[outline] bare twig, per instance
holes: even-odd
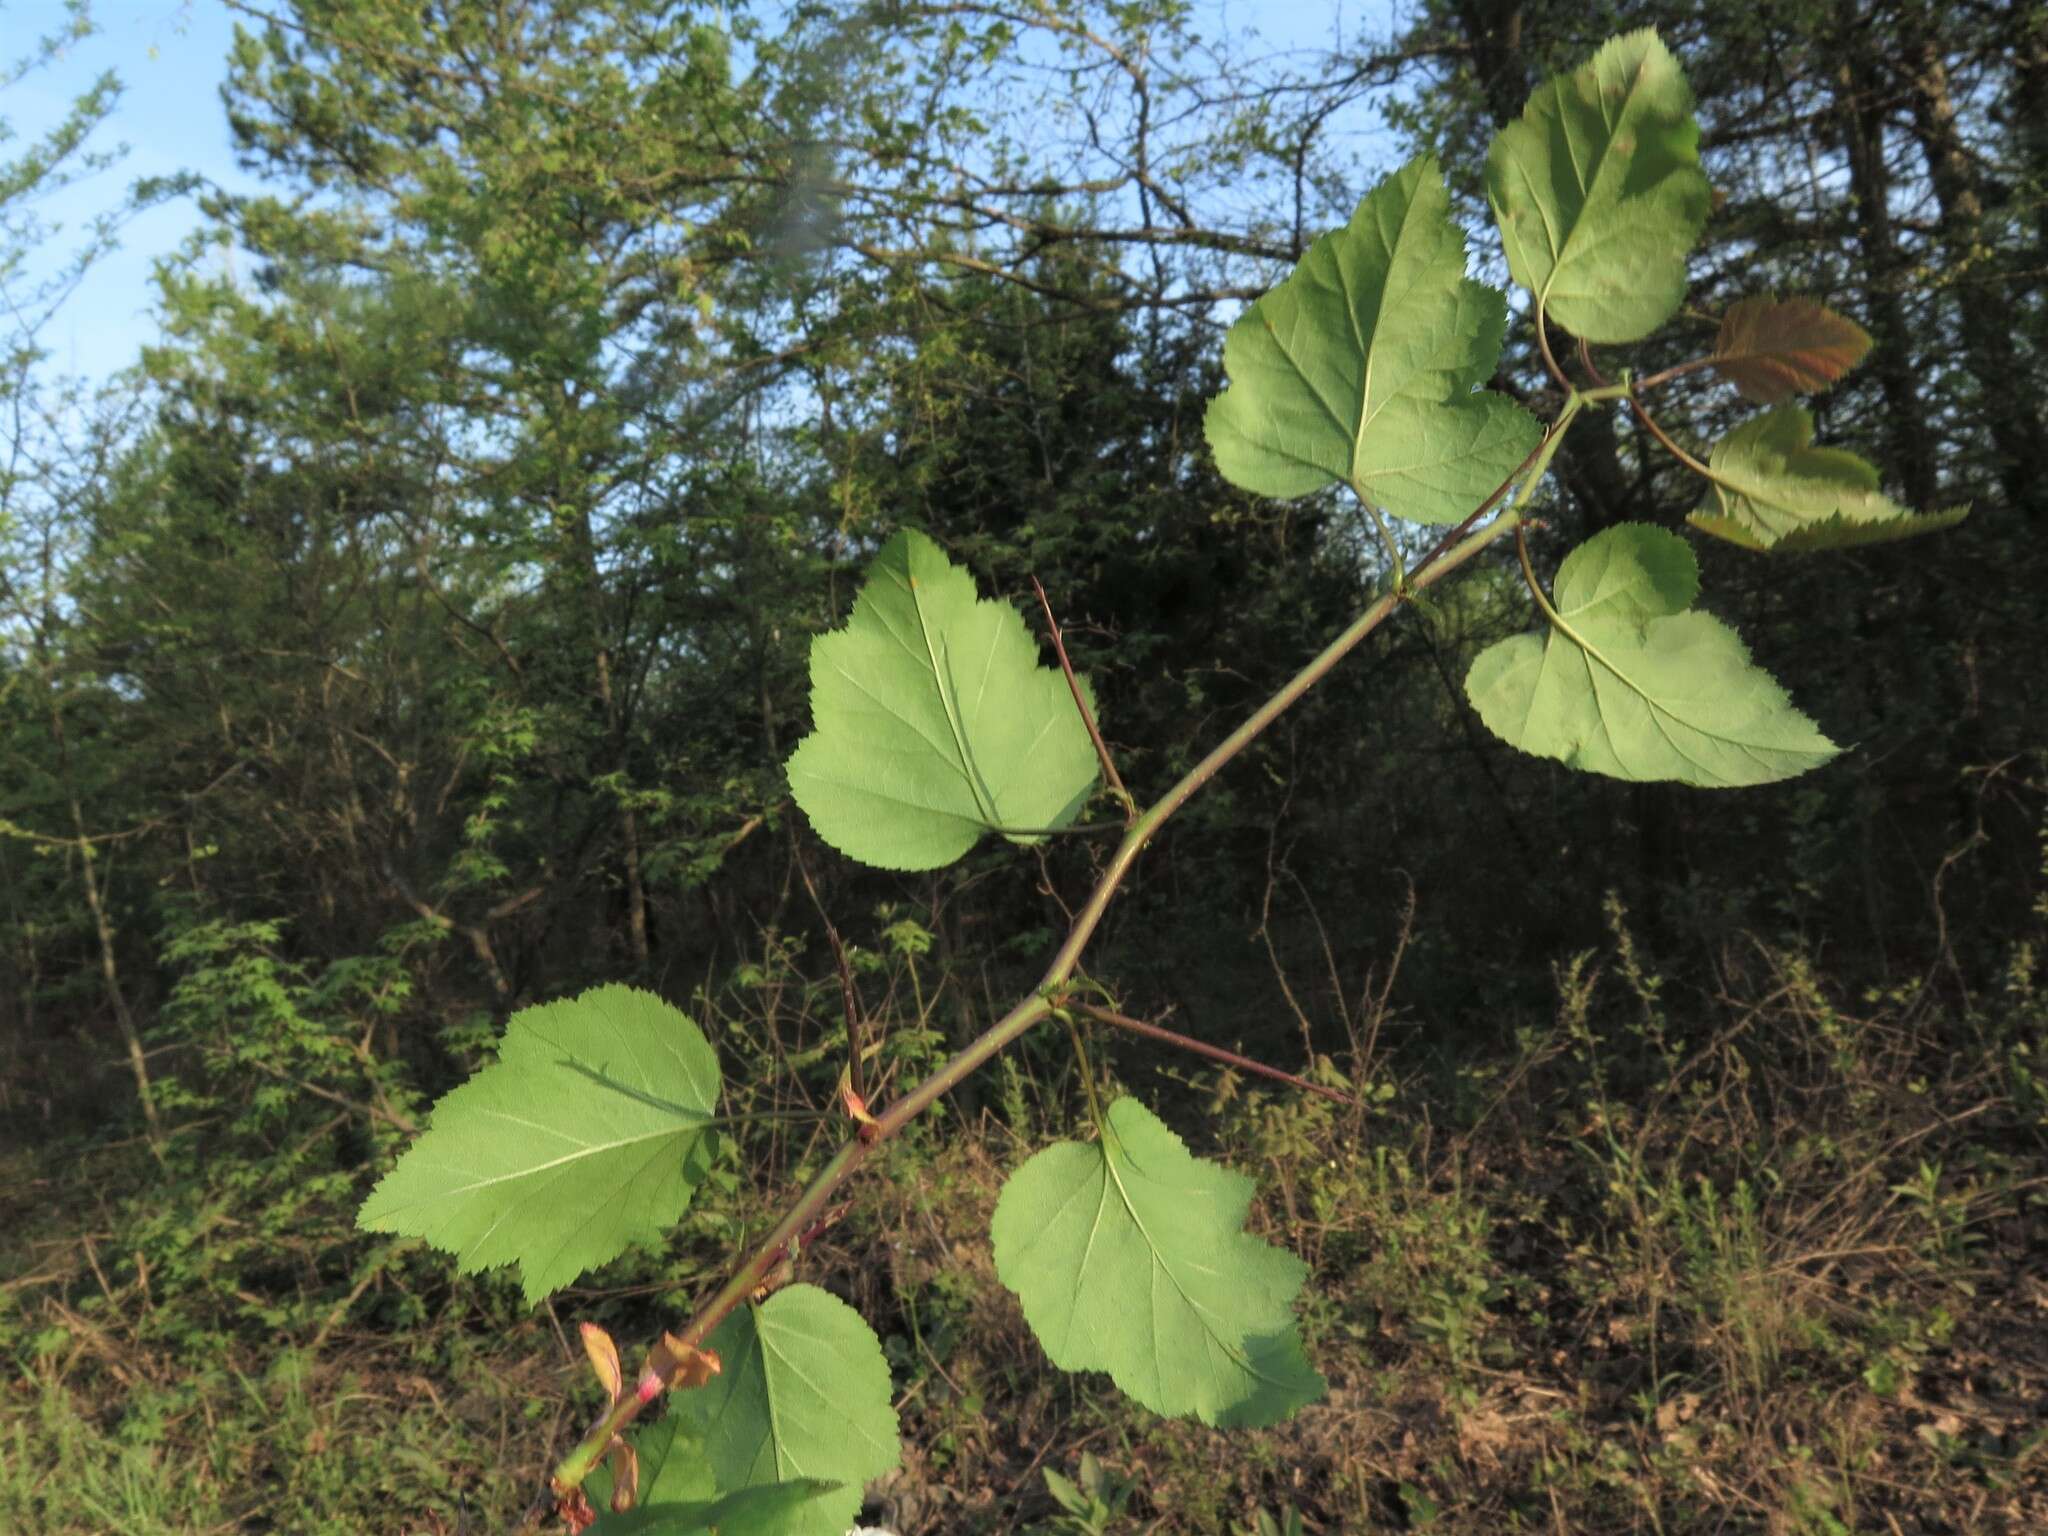
[[[1632,389],[1628,397],[1631,408],[1637,419],[1663,447],[1682,463],[1695,472],[1710,479],[1715,478],[1710,467],[1680,446],[1665,430],[1635,392]]]
[[[1362,1103],[1353,1097],[1221,1047],[1215,1046],[1097,1005],[1076,1002],[1071,1005],[1074,1010],[1098,1021],[1214,1060],[1238,1070],[1281,1082],[1305,1092],[1317,1095],[1349,1108],[1362,1109]]]
[[[1096,720],[1081,689],[1063,642],[1062,634],[1042,584],[1033,575],[1032,584],[1043,610],[1054,649],[1074,702],[1094,746],[1107,786],[1126,809],[1126,825],[1135,820],[1137,813],[1136,803],[1122,782]]]
[[[846,951],[836,927],[832,922],[814,884],[800,850],[793,841],[792,853],[802,883],[824,927],[838,969],[848,1040],[848,1082],[853,1093],[865,1105],[867,1097],[863,1071],[864,1018]]]

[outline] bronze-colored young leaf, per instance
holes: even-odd
[[[1872,345],[1872,338],[1858,325],[1809,298],[1779,299],[1767,296],[1740,300],[1725,313],[1715,347],[1714,368],[1746,398],[1759,404],[1776,405],[1795,395],[1823,391],[1860,363]]]
[[[606,1393],[608,1402],[616,1402],[623,1393],[623,1372],[615,1341],[607,1331],[595,1323],[584,1321],[579,1324],[579,1334],[588,1359]]]

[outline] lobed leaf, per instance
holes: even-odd
[[[1467,674],[1466,693],[1488,728],[1514,747],[1583,770],[1636,781],[1673,780],[1703,787],[1730,787],[1770,782],[1811,770],[1839,752],[1791,702],[1777,683],[1753,664],[1736,632],[1708,614],[1689,610],[1698,590],[1697,563],[1681,537],[1644,524],[1622,524],[1594,536],[1565,558],[1556,578],[1551,624],[1544,635],[1518,635],[1482,651]]]
[[[1033,1156],[1006,1181],[991,1225],[996,1266],[1053,1363],[1066,1371],[1103,1370],[1128,1395],[1159,1414],[1195,1416],[1214,1426],[1266,1425],[1279,1421],[1323,1393],[1324,1381],[1305,1359],[1291,1305],[1307,1271],[1300,1260],[1242,1231],[1252,1192],[1250,1179],[1190,1156],[1181,1140],[1138,1103],[1125,1097],[1110,1106],[1097,1143],[1057,1143]]]
[[[895,1468],[900,1452],[890,1373],[876,1336],[853,1308],[818,1287],[798,1283],[776,1292],[763,1304],[738,1309],[715,1331],[709,1345],[723,1359],[724,1371],[705,1387],[673,1397],[671,1410],[703,1443],[703,1455],[722,1494],[806,1480],[838,1485],[828,1491],[815,1491],[776,1530],[777,1536],[842,1536],[859,1511],[865,1483]]]
[[[640,1240],[654,1241],[679,1218],[710,1164],[712,1116],[721,1084],[716,1057],[698,1027],[677,1009],[648,993],[615,984],[519,1011],[508,1020],[495,1061],[438,1101],[429,1126],[374,1189],[357,1216],[362,1229],[416,1235],[455,1255],[462,1274],[516,1262],[525,1299],[532,1304]]]
[[[1859,364],[1872,346],[1872,338],[1860,326],[1811,299],[1762,297],[1739,300],[1724,314],[1713,356],[1714,369],[1730,381],[1747,400],[1768,405],[1779,404],[1794,395],[1824,390]]]
[[[813,640],[810,656],[812,728],[786,764],[792,794],[821,837],[847,856],[882,869],[925,870],[952,863],[993,830],[1023,844],[1073,821],[1092,793],[1098,776],[1096,752],[1061,672],[1039,665],[1037,645],[1012,605],[978,598],[973,581],[922,534],[906,531],[889,541],[874,561],[846,626]]]
[[[1435,524],[1459,522],[1520,465],[1540,437],[1539,425],[1509,398],[1476,387],[1493,374],[1505,326],[1505,297],[1466,277],[1465,237],[1449,218],[1449,199],[1434,158],[1422,155],[1379,184],[1362,202],[1347,227],[1320,237],[1293,274],[1252,305],[1227,334],[1224,358],[1231,385],[1208,405],[1204,429],[1223,475],[1256,494],[1289,499],[1341,482],[1374,506],[1400,517]]]
[[[1800,552],[1893,541],[1954,526],[1968,516],[1968,504],[1929,514],[1912,514],[1880,493],[1878,470],[1850,451],[1812,446],[1813,418],[1799,406],[1783,405],[1752,419],[1725,436],[1710,455],[1708,499],[1687,520],[1705,532],[1755,551]]]
[[[1486,182],[1513,279],[1530,292],[1545,315],[1577,336],[1599,344],[1633,341],[1651,333],[1678,309],[1686,286],[1685,262],[1710,212],[1710,189],[1700,164],[1692,95],[1681,69],[1653,30],[1644,29],[1610,40],[1581,69],[1549,81],[1532,94],[1520,119],[1503,127],[1489,148]]]

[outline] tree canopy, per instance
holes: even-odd
[[[1454,1014],[1591,921],[1614,886],[1671,924],[1704,908],[1828,929],[1873,955],[1917,943],[1915,883],[1977,824],[1964,773],[2036,746],[2023,681],[2040,645],[2042,346],[2048,331],[2048,42],[2026,7],[1711,6],[1664,32],[1697,97],[1698,142],[1670,140],[1657,189],[1578,187],[1580,236],[1544,245],[1519,201],[1601,89],[1524,120],[1529,87],[1639,21],[1638,8],[1431,0],[1389,35],[1367,21],[1310,46],[1270,47],[1183,3],[750,6],[279,0],[243,7],[225,103],[240,152],[268,190],[203,195],[215,235],[254,255],[253,271],[171,263],[134,413],[39,448],[36,516],[9,490],[0,819],[7,1048],[52,1063],[130,1017],[134,1072],[240,1102],[260,1073],[206,1003],[232,963],[272,967],[303,1026],[290,1069],[351,1097],[369,1080],[438,1088],[519,1008],[606,979],[680,995],[782,934],[816,932],[800,860],[832,911],[918,910],[951,966],[997,932],[996,962],[1022,957],[1049,929],[1037,885],[1091,856],[1068,840],[1010,867],[993,839],[959,877],[858,873],[811,841],[780,766],[804,736],[810,639],[855,614],[856,569],[893,540],[923,541],[1009,599],[1041,581],[1134,778],[1166,783],[1351,614],[1386,572],[1387,549],[1319,486],[1347,479],[1428,521],[1460,516],[1376,464],[1372,431],[1276,438],[1202,403],[1243,371],[1287,372],[1286,326],[1324,325],[1399,264],[1477,261],[1569,292],[1552,343],[1574,368],[1626,330],[1649,368],[1719,345],[1723,360],[1672,385],[1718,488],[1706,503],[1634,418],[1605,412],[1573,432],[1544,516],[1579,537],[1645,521],[1761,544],[1974,502],[1971,522],[1942,542],[1860,547],[1847,564],[1760,562],[1687,532],[1730,617],[1814,715],[1788,751],[1856,744],[1819,788],[1755,791],[1732,834],[1668,789],[1573,782],[1486,735],[1515,678],[1469,700],[1457,680],[1521,622],[1505,565],[1366,650],[1180,824],[1106,932],[1107,963],[1139,994],[1199,1010],[1226,934],[1317,946],[1312,911],[1373,913],[1333,942],[1340,970],[1374,954],[1403,871],[1447,926],[1415,985]],[[1457,366],[1344,396],[1395,443],[1404,412],[1463,412],[1487,440],[1484,482],[1530,450],[1527,413],[1555,389],[1524,328],[1496,314]],[[1658,198],[1707,243],[1686,305],[1616,312],[1591,249],[1626,195]],[[100,83],[61,131],[0,161],[0,271],[39,239],[22,198],[73,160],[115,96]],[[1727,438],[1743,399],[1870,352],[1818,405]],[[1488,924],[1485,964],[1457,961],[1473,894],[1542,870],[1551,898]],[[1220,344],[1247,302],[1308,253],[1329,272],[1261,299],[1276,345]],[[1391,367],[1431,316],[1347,311]],[[1365,185],[1410,161],[1409,202],[1338,235]],[[1996,852],[1948,897],[1988,913],[2025,859]],[[1846,318],[1825,335],[1774,309],[1799,346],[1758,339],[1773,294]],[[1655,134],[1672,107],[1653,80],[1616,121]],[[1753,488],[1763,459],[1802,478],[1796,504]],[[1819,617],[1855,643],[1809,650],[1793,620]],[[1262,457],[1272,472],[1254,496],[1217,471]],[[1795,829],[1812,870],[1787,889],[1780,852]],[[1490,255],[1490,205],[1523,233]],[[1562,603],[1576,574],[1536,550]]]

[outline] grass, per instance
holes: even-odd
[[[1634,1532],[1816,1536],[2048,1530],[2048,1101],[2040,1092],[2048,1006],[2012,976],[1995,1006],[1966,1011],[1913,987],[1846,1000],[1800,957],[1755,945],[1726,960],[1712,996],[1666,987],[1615,910],[1611,946],[1558,967],[1555,1011],[1505,1032],[1512,1046],[1452,1068],[1368,1049],[1381,1032],[1352,1017],[1355,1052],[1316,1071],[1371,1087],[1355,1110],[1225,1077],[1190,1077],[1121,1041],[1101,1045],[1136,1090],[1160,1097],[1196,1145],[1259,1176],[1255,1226],[1312,1264],[1303,1322],[1330,1396],[1279,1429],[1227,1435],[1137,1412],[1099,1381],[1051,1372],[989,1261],[985,1230],[1005,1172],[1075,1116],[1076,1087],[1033,1060],[990,1079],[988,1101],[908,1138],[809,1256],[806,1276],[847,1296],[877,1325],[896,1376],[905,1466],[874,1492],[875,1510],[897,1532]],[[134,1147],[17,1151],[0,1186],[0,1342],[14,1367],[0,1416],[0,1532],[56,1536],[220,1532],[449,1532],[505,1529],[595,1400],[558,1318],[594,1317],[630,1341],[685,1307],[736,1230],[759,1221],[819,1146],[808,1122],[764,1121],[746,1176],[707,1189],[672,1254],[625,1259],[535,1316],[498,1280],[455,1282],[431,1255],[374,1249],[346,1229],[351,1194],[327,1179],[298,1207],[258,1180],[238,1189],[196,1160],[173,1179]],[[714,1032],[748,1072],[813,1055],[828,1088],[830,990],[794,984],[794,955],[745,975]],[[915,1028],[881,1060],[908,1074],[936,1049],[941,992],[907,945],[888,964]]]
[[[514,1429],[525,1425],[524,1404],[508,1400],[486,1405],[467,1395],[452,1406],[425,1378],[360,1354],[338,1354],[315,1369],[289,1353],[260,1378],[238,1367],[184,1374],[168,1362],[151,1362],[102,1380],[74,1356],[46,1355],[18,1378],[3,1441],[7,1474],[0,1486],[0,1530],[88,1531],[140,1536],[174,1532],[456,1530],[466,1508],[503,1504],[518,1493],[486,1453],[496,1432],[509,1453]],[[492,1370],[507,1363],[484,1360],[476,1368],[501,1393]]]

